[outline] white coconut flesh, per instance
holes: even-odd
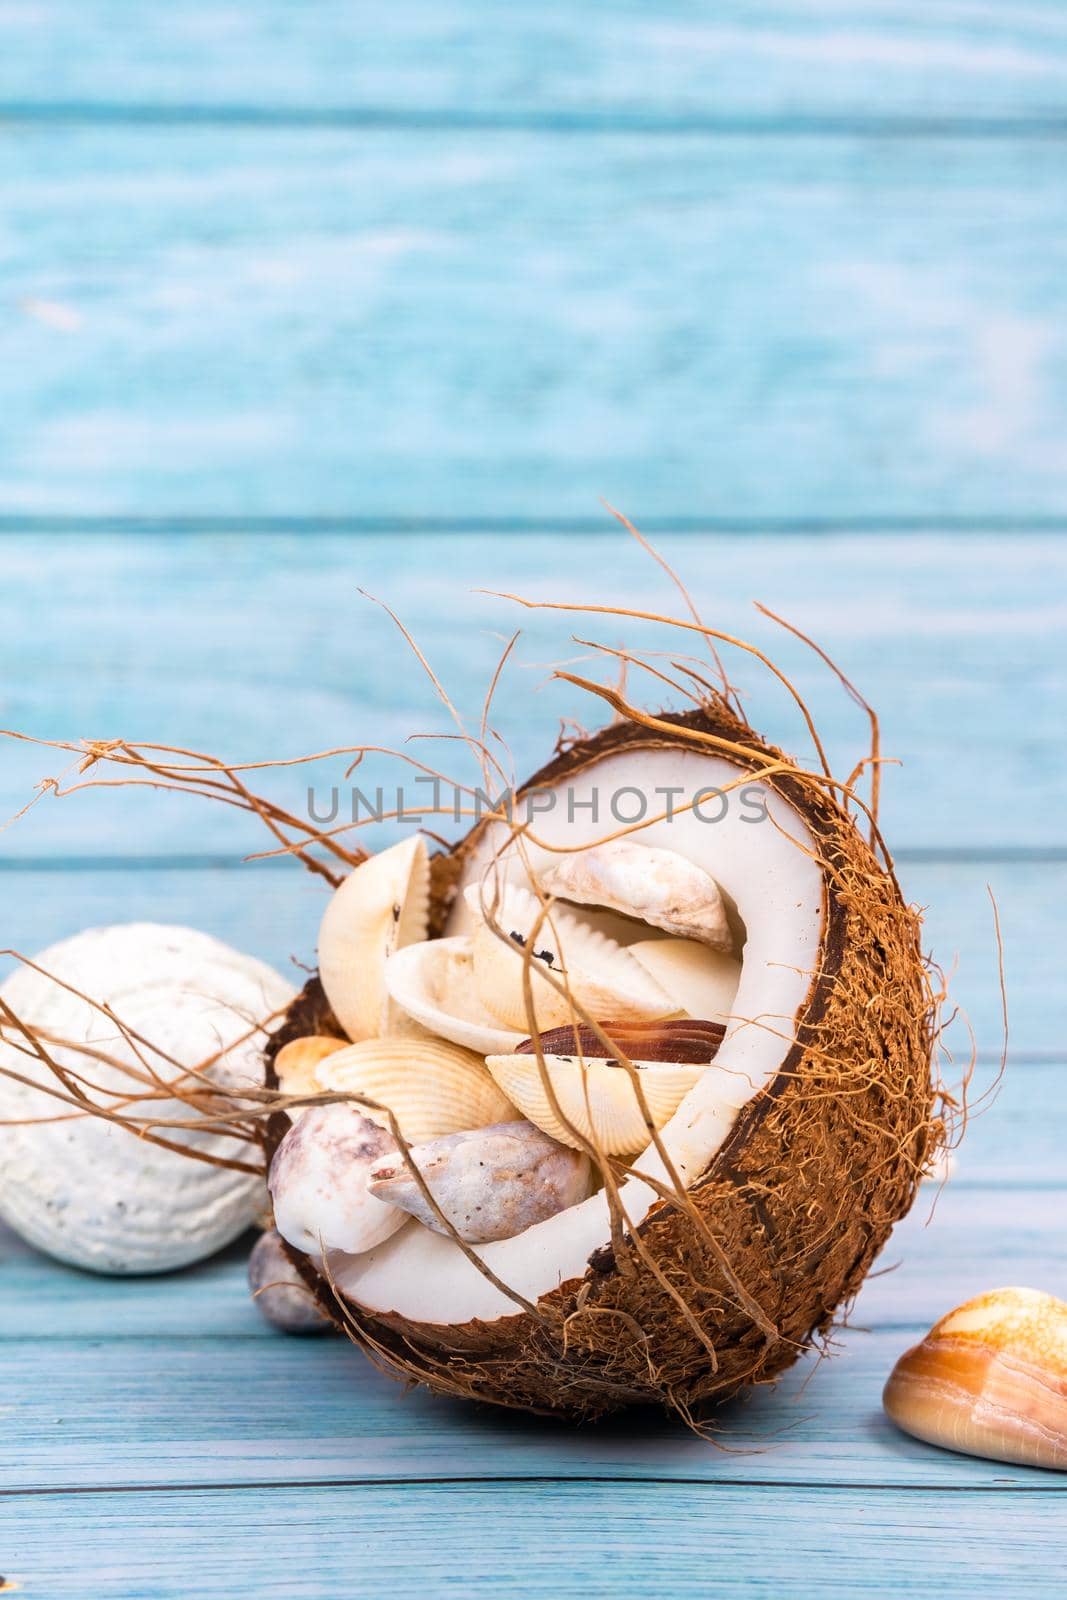
[[[825,918],[824,886],[811,835],[801,815],[780,795],[765,787],[766,820],[756,821],[733,790],[723,820],[711,822],[723,806],[712,798],[701,807],[708,820],[678,806],[701,791],[757,779],[723,758],[670,747],[611,754],[564,779],[571,801],[536,817],[533,831],[545,846],[526,840],[530,870],[535,873],[566,848],[595,843],[619,825],[606,815],[612,794],[637,788],[647,797],[650,816],[665,807],[656,790],[684,788],[672,818],[648,824],[630,837],[683,855],[710,873],[737,911],[746,931],[740,979],[725,1039],[714,1059],[659,1136],[679,1176],[689,1185],[707,1169],[747,1102],[775,1077],[792,1044],[793,1022],[805,1003],[818,962]],[[363,1308],[437,1326],[513,1316],[520,1306],[482,1274],[454,1240],[420,1227],[406,1229],[364,1256],[330,1258],[330,1271],[341,1293]],[[611,1242],[607,1196],[602,1191],[514,1237],[471,1248],[512,1291],[530,1302],[585,1273],[590,1254]],[[460,887],[484,881],[493,859],[509,842],[505,823],[489,828],[467,861]],[[620,1196],[631,1226],[640,1223],[660,1195],[636,1175],[621,1185]],[[634,1162],[649,1178],[671,1184],[658,1153],[652,1145]],[[460,892],[446,934],[468,934],[473,920]],[[602,812],[598,821],[583,807],[595,794]],[[619,810],[636,803],[631,794],[619,800]],[[514,857],[508,853],[508,876],[514,876]],[[492,885],[487,880],[486,903],[492,904]]]
[[[44,1092],[0,1073],[0,1217],[31,1244],[78,1267],[114,1274],[165,1271],[207,1256],[243,1232],[265,1203],[263,1178],[188,1158],[142,1139],[121,1126],[89,1115],[69,1116],[70,1108]],[[85,930],[45,951],[35,959],[42,969],[110,1008],[125,1026],[187,1068],[197,1068],[225,1048],[226,1054],[208,1069],[213,1080],[229,1090],[262,1086],[263,1023],[291,1002],[294,988],[269,967],[194,929],[150,924],[130,924]],[[110,1018],[41,973],[22,965],[3,981],[0,994],[17,1016],[47,1040],[71,1040],[71,1047],[47,1041],[45,1048],[60,1065],[91,1080],[105,1092],[85,1091],[104,1108],[117,1109],[115,1097],[146,1092],[122,1067],[88,1057],[75,1046],[83,1043],[141,1072],[146,1062],[166,1080],[176,1071],[160,1054],[126,1041]],[[213,1134],[160,1127],[158,1134],[220,1157],[256,1162],[258,1148]],[[0,1065],[51,1089],[61,1087],[47,1066],[10,1043],[0,1041]],[[129,1116],[189,1117],[190,1111],[178,1099],[127,1106]],[[23,1039],[5,1019],[5,1034],[21,1043]]]

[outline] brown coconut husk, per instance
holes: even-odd
[[[629,1404],[662,1404],[696,1425],[714,1406],[747,1386],[772,1380],[827,1333],[840,1308],[856,1293],[895,1222],[907,1212],[945,1134],[953,1105],[931,1076],[938,1004],[920,946],[920,917],[903,899],[877,826],[878,730],[871,712],[872,750],[846,782],[833,778],[809,712],[781,672],[758,650],[704,625],[686,596],[692,621],[598,607],[554,607],[644,618],[693,633],[710,647],[712,681],[694,658],[671,658],[669,674],[643,655],[593,644],[623,666],[623,687],[611,689],[564,671],[555,675],[605,699],[617,720],[599,733],[561,738],[556,754],[526,787],[557,784],[607,755],[645,748],[697,748],[724,755],[782,795],[803,817],[817,846],[824,881],[825,921],[821,958],[799,1015],[781,1022],[786,1053],[777,1077],[748,1104],[705,1172],[687,1187],[659,1186],[660,1200],[632,1227],[617,1196],[627,1166],[589,1146],[608,1193],[612,1237],[589,1258],[585,1272],[530,1305],[516,1295],[516,1312],[493,1322],[441,1327],[369,1312],[343,1299],[310,1258],[286,1248],[305,1281],[339,1327],[385,1371],[445,1394],[566,1417],[591,1419]],[[284,852],[333,883],[366,852],[297,818],[251,792],[245,773],[278,762],[232,766],[200,753],[115,741],[60,746],[78,758],[78,781],[42,785],[55,793],[131,781],[219,800],[259,816]],[[308,1100],[279,1095],[272,1061],[289,1039],[314,1032],[344,1037],[316,977],[311,977],[266,1045],[267,1086],[225,1106],[196,1073],[170,1077],[144,1098],[175,1092],[191,1115],[179,1120],[113,1107],[106,1113],[145,1137],[169,1126],[222,1125],[259,1144],[267,1165],[289,1126],[285,1108]],[[794,697],[818,757],[810,772],[753,732],[715,652],[715,641],[746,650],[767,666]],[[463,870],[491,817],[484,817],[461,842],[432,858],[431,934],[441,934]],[[624,696],[625,671],[632,665],[688,695],[693,711],[652,715],[640,711]],[[95,1109],[57,1069],[56,1098],[88,1115]],[[489,770],[488,713],[497,667],[475,745]],[[870,769],[872,804],[860,802],[854,782]],[[48,1046],[25,1029],[27,1050],[48,1063]],[[868,819],[870,843],[857,827],[856,809]],[[315,1097],[371,1104],[349,1094]],[[330,752],[359,759],[360,747]],[[848,693],[870,710],[839,672]]]
[[[667,1193],[637,1228],[590,1258],[585,1275],[542,1298],[535,1309],[492,1322],[440,1328],[367,1312],[338,1298],[310,1259],[291,1249],[291,1258],[330,1315],[385,1368],[443,1393],[572,1417],[594,1417],[630,1403],[663,1403],[692,1420],[747,1385],[770,1381],[829,1329],[838,1308],[856,1293],[896,1221],[907,1212],[944,1129],[930,1072],[935,1024],[916,911],[905,904],[891,870],[877,859],[829,788],[782,770],[764,778],[798,809],[819,844],[827,889],[824,954],[778,1077],[744,1109],[727,1140],[683,1202]],[[718,699],[699,711],[657,719],[657,732],[634,722],[618,723],[561,751],[528,784],[541,789],[566,779],[606,755],[638,747],[692,745],[697,735],[748,746],[751,771],[791,764]],[[267,1050],[268,1063],[287,1039],[316,1031],[343,1035],[315,978],[308,983]],[[482,822],[451,852],[433,858],[433,934],[441,933],[462,867],[487,824]],[[268,1149],[286,1131],[283,1118],[270,1123]]]

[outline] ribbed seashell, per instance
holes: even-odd
[[[407,1214],[382,1202],[368,1191],[370,1167],[398,1147],[390,1132],[352,1106],[339,1103],[309,1108],[285,1136],[274,1155],[268,1181],[273,1201],[276,1229],[289,1244],[318,1258],[329,1249],[357,1255],[388,1239],[407,1219]]]
[[[924,1441],[959,1452],[1038,1467],[1067,1470],[1067,1302],[1029,1288],[1002,1288],[972,1299],[940,1320],[922,1342],[898,1360],[882,1397],[888,1415],[898,1427]]]
[[[741,976],[741,964],[732,956],[692,939],[671,938],[642,940],[628,946],[629,953],[661,986],[689,1017],[728,1020]]]
[[[315,1095],[321,1091],[315,1070],[326,1057],[345,1047],[345,1040],[325,1035],[308,1035],[291,1040],[279,1050],[274,1062],[274,1070],[278,1080],[280,1092],[289,1096]],[[302,1114],[302,1108],[296,1108],[288,1113],[293,1120]]]
[[[334,893],[323,916],[319,932],[318,955],[321,981],[332,1010],[352,1041],[386,1036],[396,1030],[398,1022],[385,985],[385,964],[396,950],[426,937],[429,911],[429,862],[425,841],[416,834],[357,866]]]
[[[611,940],[589,929],[570,913],[554,904],[548,911],[534,894],[516,885],[505,885],[496,899],[486,890],[485,914],[491,916],[497,928],[479,919],[471,939],[473,972],[479,999],[506,1027],[528,1034],[533,1024],[540,1030],[564,1024],[575,1014],[569,995],[593,1017],[609,1016],[622,1020],[649,1020],[674,1014],[678,1006],[628,952]],[[482,919],[482,887],[473,884],[466,892],[467,906],[477,918]],[[524,989],[524,975],[529,972],[534,1018],[529,1015]],[[560,991],[543,976],[549,970],[560,985]]]
[[[541,888],[549,894],[582,904],[610,908],[680,937],[692,938],[724,952],[732,951],[733,942],[721,893],[714,879],[703,869],[675,851],[646,845],[625,837],[599,843],[579,852],[562,856],[536,874]]]
[[[501,1089],[519,1110],[554,1140],[581,1149],[583,1139],[594,1143],[610,1155],[632,1154],[651,1141],[651,1127],[658,1130],[669,1120],[691,1087],[698,1081],[717,1050],[722,1031],[715,1029],[717,1037],[693,1038],[686,1053],[698,1053],[698,1061],[643,1060],[630,1053],[630,1044],[641,1048],[641,1036],[617,1028],[613,1036],[637,1077],[645,1104],[643,1110],[631,1071],[615,1058],[596,1058],[586,1051],[587,1029],[577,1033],[581,1054],[547,1054],[543,1039],[541,1063],[530,1045],[509,1056],[489,1056],[486,1065]],[[558,1030],[561,1035],[575,1036],[570,1027]],[[650,1029],[645,1042],[655,1042]],[[676,1043],[674,1054],[683,1053]]]
[[[256,1308],[271,1325],[286,1333],[305,1334],[326,1332],[332,1326],[329,1318],[286,1255],[278,1231],[269,1228],[258,1239],[250,1255],[248,1267],[249,1286]]]
[[[399,1153],[376,1164],[371,1173],[370,1190],[377,1197],[401,1208],[438,1233],[448,1232],[421,1190],[408,1165],[414,1164],[437,1204],[461,1239],[475,1244],[512,1237],[588,1197],[593,1184],[589,1157],[552,1139],[528,1121],[514,1121],[449,1135],[408,1150],[408,1162]]]
[[[464,936],[422,941],[397,951],[386,966],[386,984],[396,1005],[430,1033],[483,1055],[505,1052],[516,1048],[523,1036],[521,1031],[504,1029],[479,998],[475,982],[470,939]]]
[[[351,1045],[325,1059],[318,1070],[318,1081],[323,1090],[364,1095],[390,1109],[408,1143],[421,1143],[439,1136],[510,1119],[515,1110],[488,1072],[481,1057],[448,1041],[395,1038],[366,1041]],[[382,1112],[361,1107],[367,1117],[387,1122]]]

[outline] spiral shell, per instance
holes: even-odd
[[[411,1172],[416,1167],[438,1207],[461,1238],[474,1244],[512,1237],[588,1197],[592,1186],[591,1164],[586,1156],[551,1139],[529,1122],[519,1120],[449,1135],[409,1149],[407,1162],[399,1154],[381,1159],[370,1172],[370,1193],[403,1209],[437,1232],[448,1233]]]
[[[402,1027],[385,986],[385,967],[395,950],[426,937],[429,908],[429,862],[425,841],[417,834],[358,865],[334,893],[321,920],[318,949],[320,977],[330,1006],[351,1040],[358,1041],[388,1035]]]
[[[289,1130],[273,1157],[268,1182],[273,1202],[276,1230],[288,1243],[316,1257],[329,1250],[358,1255],[385,1241],[407,1221],[407,1214],[373,1196],[367,1187],[371,1166],[397,1148],[391,1133],[357,1107],[337,1103],[312,1107]]]
[[[672,1015],[679,1007],[652,977],[620,945],[587,927],[556,904],[547,909],[534,894],[516,885],[505,885],[495,903],[487,889],[484,912],[494,920],[495,928],[484,919],[481,887],[475,884],[465,892],[468,906],[479,919],[471,939],[473,975],[480,999],[505,1026],[528,1035],[531,1023],[524,991],[524,976],[529,972],[534,1021],[539,1030],[559,1026],[570,1020],[577,1005],[594,1017],[612,1017],[622,1021],[648,1020]],[[546,971],[554,974],[560,989],[543,977]]]
[[[406,1141],[419,1144],[436,1137],[514,1118],[514,1109],[504,1093],[498,1088],[479,1056],[451,1043],[434,1040],[396,1038],[364,1041],[346,1047],[323,1060],[317,1072],[318,1082],[324,1090],[362,1095],[390,1108]],[[388,1122],[381,1111],[359,1106],[363,1114],[379,1122]]]

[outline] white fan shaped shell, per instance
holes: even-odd
[[[386,985],[395,1003],[414,1020],[435,1035],[482,1054],[511,1052],[524,1040],[526,1033],[505,1029],[480,1001],[475,990],[470,938],[442,938],[409,945],[395,953],[386,966]]]
[[[46,1094],[0,1073],[0,1124],[31,1118],[18,1126],[0,1126],[0,1217],[27,1241],[57,1258],[83,1268],[117,1274],[165,1271],[208,1256],[238,1235],[256,1216],[265,1198],[262,1178],[208,1165],[147,1142],[118,1126],[89,1115],[56,1121],[69,1109]],[[195,1067],[227,1045],[233,1046],[211,1071],[221,1084],[262,1086],[264,1033],[249,1030],[290,1003],[295,990],[267,965],[193,929],[152,924],[129,924],[86,930],[35,957],[39,966],[111,1007],[125,1024],[186,1066]],[[133,1067],[141,1067],[133,1050],[104,1015],[39,973],[22,965],[0,984],[0,996],[20,1018],[45,1033],[94,1045]],[[116,1066],[89,1060],[74,1049],[48,1045],[58,1063],[116,1091],[137,1092],[140,1087]],[[256,1150],[218,1136],[161,1128],[166,1137],[220,1155],[256,1160]],[[7,1042],[0,1042],[0,1065],[53,1088],[56,1081],[47,1067]],[[160,1117],[186,1115],[178,1101],[153,1104]],[[167,1064],[149,1053],[152,1064],[167,1074]]]

